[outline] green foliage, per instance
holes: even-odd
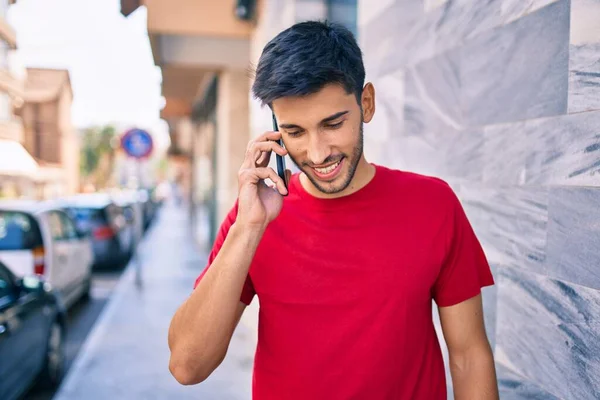
[[[161,158],[158,163],[157,170],[162,173],[164,173],[166,174],[168,170],[168,162],[167,158]]]
[[[114,155],[115,151],[114,145],[117,137],[115,128],[110,125],[100,127],[92,127],[84,130],[82,138],[80,170],[82,177],[88,177],[94,175],[98,168],[100,161],[104,155],[108,155],[111,159]]]

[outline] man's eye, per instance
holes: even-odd
[[[341,121],[335,124],[331,124],[327,125],[327,128],[333,129],[337,129],[337,128],[341,127],[344,122],[345,121]]]
[[[289,137],[296,137],[300,135],[301,133],[300,131],[297,131],[293,132],[289,132],[287,133]]]

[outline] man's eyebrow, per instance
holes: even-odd
[[[342,111],[334,114],[323,119],[320,123],[323,124],[330,122],[337,119],[342,116],[347,114],[349,112],[347,109],[346,111]],[[295,124],[282,124],[278,127],[285,129],[303,129],[303,128]]]
[[[294,124],[281,124],[280,123],[279,128],[288,129],[303,129],[299,126]]]
[[[328,117],[324,118],[321,122],[321,124],[327,123],[337,119],[342,116],[347,114],[349,111],[345,110],[347,111],[342,111],[334,114]]]

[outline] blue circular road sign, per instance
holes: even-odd
[[[153,147],[153,141],[151,135],[144,130],[135,128],[127,131],[121,138],[121,146],[126,153],[131,157],[139,159],[148,157],[152,153]]]

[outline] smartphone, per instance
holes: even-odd
[[[279,176],[283,181],[287,190],[289,190],[285,172],[286,170],[285,158],[279,154],[275,153],[276,156],[277,172]],[[275,131],[279,131],[277,121],[274,113],[272,113],[273,129]],[[280,137],[277,141],[280,146],[284,147],[282,139]]]

